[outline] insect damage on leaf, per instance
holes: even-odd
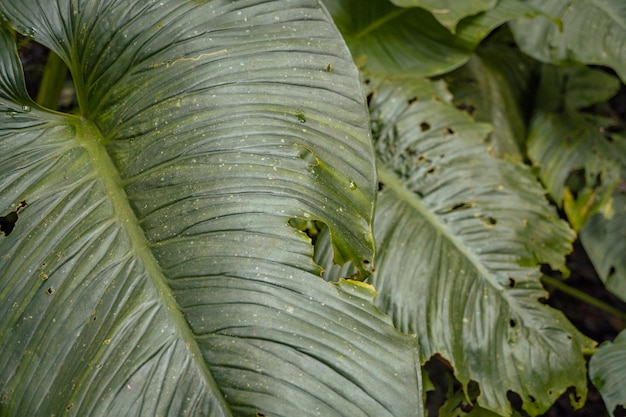
[[[0,216],[0,233],[2,233],[8,237],[13,230],[18,219],[18,215],[19,211],[27,206],[26,200],[21,200],[15,210],[9,213],[5,216]]]

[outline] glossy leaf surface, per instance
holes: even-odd
[[[0,13],[14,27],[54,50],[70,67],[80,105],[76,115],[60,114],[37,106],[27,97],[13,39],[8,30],[0,30],[0,206],[6,214],[22,199],[28,200],[10,237],[0,236],[0,382],[0,415],[150,416],[159,415],[254,416],[398,416],[421,415],[420,376],[414,339],[401,335],[373,305],[374,290],[365,284],[348,282],[329,284],[320,279],[308,237],[288,224],[294,218],[322,220],[331,228],[337,262],[353,260],[364,275],[373,253],[370,225],[375,191],[375,172],[365,107],[355,67],[333,23],[317,1],[140,1],[0,0]]]
[[[412,82],[408,78],[372,85],[371,110],[379,168],[379,195],[374,226],[378,253],[375,273],[370,279],[380,292],[379,306],[392,315],[397,326],[404,332],[418,335],[423,362],[438,353],[450,362],[457,377],[466,386],[472,380],[479,384],[478,405],[502,415],[510,415],[511,409],[507,395],[509,390],[521,396],[525,410],[532,415],[542,414],[570,385],[576,387],[581,402],[586,394],[585,366],[582,351],[590,343],[561,314],[540,302],[546,295],[539,280],[538,263],[549,263],[554,269],[563,268],[564,254],[568,252],[574,234],[557,216],[544,197],[544,192],[526,167],[493,157],[488,153],[484,141],[490,130],[490,125],[475,122],[466,114],[431,96],[420,82]],[[331,280],[350,272],[331,268],[327,248],[321,239],[318,257],[326,260],[327,278]]]
[[[487,12],[465,18],[459,24],[454,34],[439,22],[431,12],[418,7],[396,7],[387,0],[378,0],[367,2],[356,0],[323,0],[341,31],[357,63],[371,72],[387,75],[435,76],[450,71],[464,64],[477,46],[493,29],[514,18],[529,17],[539,14],[534,8],[516,0],[502,0],[492,9]]]
[[[589,372],[591,380],[600,392],[609,412],[615,417],[622,415],[626,409],[626,354],[626,331],[622,331],[613,342],[606,342],[599,347],[597,353],[591,358],[589,366]]]
[[[472,116],[475,120],[492,124],[493,129],[488,138],[488,150],[492,155],[518,162],[522,161],[525,148],[527,111],[529,99],[530,82],[534,65],[519,52],[505,43],[506,39],[500,41],[492,41],[482,45],[464,66],[444,77],[454,95],[454,104]]]
[[[420,7],[429,11],[445,26],[452,32],[454,32],[459,21],[464,18],[470,16],[492,9],[499,2],[496,0],[472,0],[461,2],[450,0],[440,1],[442,0],[391,0],[396,6],[405,7]]]
[[[602,213],[595,214],[581,231],[580,236],[581,241],[600,277],[609,291],[626,301],[626,256],[623,256],[626,252],[626,194],[622,191],[613,194],[609,212],[606,216]]]
[[[540,0],[529,0],[527,3],[554,19],[559,19],[560,23],[544,18],[528,20],[521,19],[512,25],[518,44],[523,51],[537,59],[550,63],[561,64],[578,62],[608,66],[612,68],[618,73],[622,80],[626,82],[626,66],[624,66],[624,57],[626,53],[626,3],[621,0],[581,0],[577,1],[563,0],[546,1]]]

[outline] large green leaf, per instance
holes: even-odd
[[[0,205],[5,215],[26,199],[11,235],[0,237],[0,415],[151,416],[158,415],[255,416],[398,416],[421,415],[420,375],[414,339],[401,335],[371,302],[375,292],[366,284],[351,282],[327,283],[320,278],[308,237],[288,224],[294,218],[321,220],[331,228],[338,261],[353,260],[364,275],[372,258],[371,217],[375,192],[375,172],[363,94],[346,46],[322,6],[315,0],[239,1],[40,0],[0,1],[0,14],[13,26],[54,50],[70,67],[80,106],[76,115],[55,113],[37,106],[26,95],[14,42],[8,31],[0,29]]]
[[[395,76],[402,75],[416,75],[431,76],[445,73],[464,64],[478,44],[496,27],[511,19],[537,15],[535,9],[517,0],[502,0],[488,12],[465,18],[461,21],[453,34],[445,27],[429,12],[421,8],[404,8],[396,7],[387,0],[377,0],[366,2],[358,0],[324,0],[350,48],[357,63],[366,66],[368,71]]]
[[[542,188],[524,166],[492,157],[485,148],[484,140],[491,126],[474,122],[468,115],[441,101],[419,93],[419,84],[398,80],[374,86],[371,108],[378,156],[380,189],[374,227],[378,249],[376,272],[370,279],[380,292],[379,305],[392,316],[397,326],[404,332],[418,334],[423,362],[437,353],[448,360],[466,389],[471,380],[479,383],[478,405],[503,415],[510,415],[511,409],[507,396],[510,390],[521,397],[524,409],[532,416],[543,412],[569,387],[575,387],[583,403],[586,393],[586,374],[582,350],[590,343],[561,314],[540,302],[546,295],[539,280],[538,263],[548,263],[554,268],[563,268],[563,255],[570,249],[573,233],[548,204]],[[331,280],[350,271],[332,269],[327,247],[321,239],[318,255]]]
[[[624,138],[611,132],[614,121],[606,116],[580,112],[579,108],[590,106],[600,100],[605,100],[615,93],[618,87],[616,79],[600,71],[581,67],[563,69],[547,66],[543,70],[537,100],[539,104],[530,122],[527,147],[530,159],[539,169],[539,176],[556,203],[563,208],[574,228],[579,231],[594,213],[600,211],[606,214],[611,210],[611,195],[621,181],[621,172],[626,170],[626,158],[622,156],[624,147]]]
[[[623,62],[626,51],[626,3],[622,0],[554,0],[550,1],[538,0],[528,0],[527,3],[549,16],[560,19],[561,24],[556,24],[552,21],[544,18],[531,20],[523,19],[512,23],[516,39],[521,49],[526,53],[544,62],[559,63],[581,62],[588,64],[597,64],[611,67],[618,73],[622,80],[626,82],[626,67]]]
[[[626,243],[624,237],[626,213],[622,196],[614,191],[626,180],[626,137],[616,133],[613,118],[596,114],[601,112],[601,107],[594,113],[584,112],[580,109],[594,109],[593,105],[607,100],[616,93],[620,85],[617,79],[603,71],[578,66],[562,68],[544,64],[542,71],[537,100],[538,106],[531,120],[528,142],[528,155],[539,170],[539,175],[557,204],[563,208],[571,224],[580,231],[580,238],[598,273],[609,289],[622,298],[626,297],[626,269],[624,257]]]
[[[615,417],[623,416],[626,408],[626,329],[617,336],[613,342],[604,342],[598,349],[595,355],[591,358],[589,366],[590,378],[601,394],[609,412]]]
[[[607,217],[601,213],[595,214],[580,232],[580,239],[596,270],[608,290],[626,301],[626,244],[626,195],[623,191],[612,194],[611,211]],[[626,156],[626,148],[621,153]]]
[[[489,137],[489,152],[497,156],[521,162],[525,148],[527,111],[530,96],[531,76],[534,66],[532,61],[526,58],[517,50],[506,44],[506,36],[498,36],[504,40],[490,41],[478,48],[467,64],[452,73],[446,74],[445,79],[454,95],[454,102],[456,106],[468,112],[475,120],[493,124],[493,130]]]
[[[323,0],[347,42],[357,63],[365,64],[370,71],[393,74],[411,74],[432,75],[446,72],[466,61],[474,46],[470,43],[454,35],[437,21],[432,14],[422,8],[404,8],[396,7],[387,0],[376,0],[365,2],[358,0]]]
[[[452,0],[390,0],[396,5],[402,7],[420,7],[429,11],[445,26],[452,32],[454,32],[457,24],[462,19],[494,8],[499,0],[471,0],[460,2]]]

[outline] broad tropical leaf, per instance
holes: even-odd
[[[574,113],[556,114],[544,112],[539,112],[534,115],[530,125],[528,140],[528,153],[534,165],[538,166],[540,170],[539,175],[557,204],[563,207],[570,223],[578,231],[584,226],[591,216],[600,211],[608,215],[611,208],[610,199],[620,180],[620,172],[619,161],[615,159],[615,147],[604,132],[606,128],[612,124],[613,120]]]
[[[519,162],[523,160],[526,137],[527,104],[529,100],[530,79],[534,66],[532,61],[527,59],[516,49],[512,48],[504,42],[493,40],[478,48],[467,64],[444,77],[454,95],[454,104],[469,113],[475,120],[493,124],[493,130],[489,136],[488,150],[493,155]]]
[[[561,24],[557,24],[553,21],[543,18],[529,20],[524,18],[511,24],[518,44],[525,53],[545,62],[560,64],[578,62],[608,66],[612,68],[618,73],[622,80],[626,82],[626,67],[623,60],[626,55],[626,3],[622,0],[581,0],[577,1],[563,0],[546,1],[542,0],[528,0],[527,3],[549,16],[560,20]]]
[[[356,62],[360,64],[365,64],[370,71],[393,74],[410,74],[433,75],[443,73],[464,63],[475,46],[454,35],[434,18],[432,14],[422,8],[404,8],[396,7],[387,0],[376,0],[365,2],[358,0],[324,0],[324,1],[346,41]]]
[[[460,2],[452,0],[391,0],[396,6],[403,7],[421,7],[431,12],[437,20],[454,33],[458,22],[465,17],[475,15],[493,9],[499,0],[472,0]]]
[[[580,239],[596,270],[608,290],[626,301],[626,244],[626,196],[623,191],[612,194],[611,208],[607,218],[604,214],[598,213],[594,215],[580,232]],[[621,153],[626,156],[626,148]]]
[[[559,113],[565,110],[576,111],[590,107],[595,104],[607,101],[619,91],[620,87],[619,79],[604,70],[578,65],[560,67],[546,64],[541,66],[539,86],[537,87],[536,108],[543,111]]]
[[[613,132],[614,119],[579,111],[607,100],[619,90],[619,80],[603,71],[581,67],[559,68],[549,65],[543,65],[537,101],[539,105],[532,118],[529,132],[528,153],[534,164],[540,168],[539,175],[556,203],[562,206],[572,225],[580,231],[580,238],[598,273],[609,289],[622,298],[626,297],[626,268],[624,264],[625,243],[624,236],[626,217],[623,200],[620,194],[614,192],[626,179],[626,138]]]
[[[375,172],[364,101],[355,67],[339,34],[319,2],[311,0],[271,1],[241,0],[188,1],[90,0],[0,0],[0,14],[15,28],[54,50],[70,67],[80,105],[76,115],[56,113],[36,105],[27,97],[13,38],[6,29],[0,30],[0,204],[5,221],[13,220],[14,229],[0,239],[0,415],[151,416],[255,416],[421,416],[420,374],[414,339],[401,335],[373,305],[374,290],[366,284],[351,282],[327,283],[320,279],[308,237],[288,224],[294,217],[324,221],[332,232],[337,262],[352,260],[364,275],[372,258],[371,218],[375,193]]]
[[[445,73],[462,65],[467,61],[475,48],[494,28],[512,19],[523,17],[530,17],[538,14],[535,9],[516,0],[501,0],[496,7],[487,12],[461,20],[454,35],[429,12],[421,8],[404,8],[396,7],[387,0],[377,0],[366,2],[355,0],[323,0],[347,42],[357,63],[366,67],[371,72],[396,76],[401,75],[414,75],[432,76]]]
[[[590,343],[561,314],[540,302],[546,295],[539,280],[538,264],[543,262],[562,270],[564,254],[569,250],[574,234],[557,216],[545,199],[543,190],[526,167],[493,157],[487,152],[484,142],[490,125],[475,122],[466,114],[445,103],[413,91],[411,81],[403,80],[372,86],[371,114],[379,165],[379,194],[374,227],[377,244],[376,273],[369,279],[380,292],[378,300],[381,308],[390,313],[399,329],[418,336],[423,361],[438,353],[450,362],[465,388],[471,379],[479,383],[478,405],[505,416],[512,412],[506,393],[510,390],[520,395],[525,410],[532,415],[543,413],[568,387],[575,386],[582,404],[586,394],[586,374],[582,350]],[[319,259],[331,280],[350,271],[333,269],[324,240],[320,239]]]
[[[608,409],[612,416],[616,417],[623,416],[626,409],[626,329],[618,335],[613,342],[606,342],[601,345],[590,361],[589,368],[590,377],[593,383],[599,390]]]
[[[604,116],[579,112],[578,108],[587,107],[614,94],[619,86],[615,79],[598,71],[582,68],[570,68],[563,70],[547,66],[543,71],[537,101],[540,105],[531,119],[528,135],[528,154],[534,165],[540,168],[539,175],[555,202],[564,209],[572,226],[577,230],[581,229],[592,215],[599,211],[609,214],[611,196],[621,180],[621,173],[626,167],[626,159],[622,156],[625,138],[611,133],[612,119]]]

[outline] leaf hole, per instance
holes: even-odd
[[[385,184],[382,182],[378,182],[378,192],[383,191],[384,187],[385,189]]]
[[[517,321],[514,319],[510,319],[509,324],[511,328],[513,328],[517,326]]]
[[[508,284],[509,288],[514,288],[516,283],[516,280],[514,278],[510,277],[508,277]]]
[[[471,205],[465,202],[464,202],[456,204],[452,207],[451,207],[450,211],[456,211],[465,210],[472,207],[471,206]]]
[[[475,106],[468,104],[462,103],[457,106],[457,109],[467,112],[470,116],[473,116],[476,110]]]
[[[29,36],[18,35],[17,42],[19,56],[23,66],[27,91],[30,97],[37,97],[38,104],[62,112],[70,112],[77,107],[77,102],[74,84],[70,73],[59,57],[51,53],[49,49],[43,45],[35,41]],[[52,60],[57,60],[55,75],[58,79],[56,88],[50,90],[54,92],[54,96],[46,97],[39,97],[39,92],[44,72],[44,67],[43,62],[49,62]],[[22,111],[30,111],[30,105],[23,105]]]
[[[323,222],[317,220],[311,219],[296,218],[292,218],[287,222],[290,226],[304,233],[310,240],[313,245],[315,244],[323,227],[324,227]]]
[[[494,226],[497,224],[497,220],[494,218],[489,216],[489,217],[484,218],[483,221],[484,224],[489,227]]]
[[[565,181],[565,185],[571,192],[573,197],[576,198],[578,197],[578,193],[584,189],[586,185],[586,172],[584,168],[579,169],[575,169],[569,172],[567,177]]]
[[[52,295],[54,294],[56,290],[52,287],[48,287],[46,290],[46,292],[48,295]]]
[[[26,200],[22,200],[16,207],[14,211],[9,212],[6,216],[0,216],[0,233],[2,233],[6,236],[9,236],[12,232],[18,219],[18,215],[19,211],[27,206]]]
[[[614,417],[626,417],[626,409],[623,405],[617,404],[619,405],[616,405],[612,412]]]
[[[407,102],[409,106],[410,105],[418,101],[418,97],[414,97],[410,98]]]
[[[430,130],[431,127],[430,124],[426,123],[427,122],[423,122],[420,124],[420,128],[422,132],[424,132]]]
[[[444,130],[444,133],[447,135],[453,135],[455,132],[452,128],[448,127]]]
[[[513,409],[517,410],[521,410],[523,405],[521,397],[515,392],[511,390],[508,390],[506,395]]]
[[[607,278],[611,278],[616,272],[616,270],[615,266],[611,266],[609,269],[607,276]]]

